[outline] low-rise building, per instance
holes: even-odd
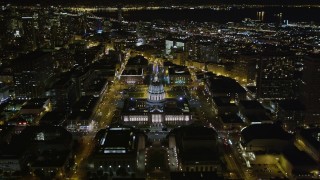
[[[183,66],[175,66],[168,69],[168,83],[174,85],[185,85],[190,83],[191,81],[192,83],[191,75],[187,67]]]
[[[148,60],[142,56],[139,55],[128,59],[128,61],[125,68],[124,68],[122,73],[120,77],[120,81],[123,83],[128,84],[143,84],[144,82],[144,78],[145,78],[148,66]]]
[[[4,146],[1,146],[0,163],[2,166],[6,166],[6,171],[10,172],[14,172],[18,171],[21,173],[28,173],[36,175],[40,178],[54,178],[58,175],[63,178],[67,169],[72,165],[71,161],[73,157],[72,150],[73,142],[71,134],[62,127],[58,126],[28,126],[15,138],[8,144]]]
[[[271,119],[268,114],[268,112],[258,101],[254,100],[241,100],[238,105],[239,109],[239,115],[247,124],[262,123],[272,123]]]
[[[221,115],[236,114],[238,112],[238,108],[236,104],[231,102],[231,101],[230,97],[214,97],[212,98],[212,102],[213,110],[214,110],[216,114]]]
[[[204,127],[199,125],[191,124],[192,125],[185,126],[172,130],[169,135],[169,148],[176,150],[177,154],[178,162],[178,167],[181,171],[194,172],[213,172],[221,173],[221,169],[220,154],[218,148],[218,137],[216,132],[211,128]]]
[[[244,159],[246,163],[247,167],[251,167],[251,164],[277,164],[277,160],[286,147],[292,144],[292,135],[286,132],[280,125],[276,124],[252,124],[242,130],[240,140],[239,146],[241,151],[241,154]]]
[[[87,132],[92,130],[95,122],[91,118],[97,104],[98,98],[99,97],[89,96],[84,96],[78,100],[72,108],[71,114],[69,115],[65,124],[66,129],[72,132]]]
[[[100,130],[97,134],[95,138],[95,147],[93,153],[89,156],[88,169],[91,173],[92,172],[99,174],[107,174],[110,176],[114,177],[126,175],[132,177],[138,170],[140,168],[144,167],[143,151],[145,147],[146,139],[144,133],[132,127],[116,124],[104,129]]]
[[[245,128],[241,131],[241,139],[240,146],[244,151],[249,152],[273,153],[278,153],[282,152],[285,147],[290,143],[292,139],[292,135],[286,132],[280,125],[276,124],[252,124]]]
[[[246,99],[246,94],[247,96],[246,90],[237,82],[233,79],[225,77],[219,76],[216,77],[208,78],[206,82],[206,89],[212,97],[230,97],[232,101],[237,102],[237,101]]]
[[[32,114],[38,116],[45,113],[46,111],[50,111],[51,110],[51,106],[50,99],[44,98],[35,98],[26,102],[21,108],[19,112],[21,114]]]
[[[245,125],[245,124],[241,118],[238,115],[234,114],[230,114],[226,115],[221,115],[218,117],[219,123],[223,130],[229,132],[239,132]]]

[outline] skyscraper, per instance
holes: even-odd
[[[319,125],[320,123],[320,96],[319,92],[320,86],[320,56],[314,56],[308,56],[304,58],[304,66],[302,78],[301,89],[301,94],[302,102],[305,104],[306,108],[306,123],[309,124],[314,124]]]
[[[21,56],[13,61],[13,73],[14,73],[13,77],[14,81],[15,97],[18,99],[27,99],[39,97],[43,97],[45,94],[45,88],[49,83],[50,78],[53,76],[53,62],[50,53],[41,52],[37,51]]]
[[[257,97],[264,99],[290,99],[295,98],[295,90],[297,83],[296,78],[295,80],[294,74],[295,70],[294,65],[296,58],[292,56],[285,54],[284,55],[280,54],[274,55],[264,55],[259,58],[258,62],[257,71],[258,69],[257,78]]]

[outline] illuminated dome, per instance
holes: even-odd
[[[165,93],[164,88],[162,84],[159,80],[157,74],[156,74],[152,82],[149,87],[148,92],[148,101],[151,102],[157,102],[165,100]]]

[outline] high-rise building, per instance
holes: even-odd
[[[165,54],[168,55],[171,53],[172,49],[180,49],[185,50],[185,44],[186,44],[185,40],[181,39],[167,39],[165,42]]]
[[[58,81],[54,83],[52,87],[51,88],[50,94],[53,105],[53,108],[57,111],[62,112],[66,112],[70,111],[72,106],[75,102],[77,98],[76,93],[75,83],[71,78],[71,74],[69,73],[65,73],[67,74],[62,75]]]
[[[296,57],[288,55],[282,55],[263,55],[258,59],[257,72],[257,97],[264,99],[291,99],[295,98],[296,94],[295,90],[297,89],[297,81],[294,75],[295,71],[295,67]]]
[[[199,61],[204,62],[210,63],[213,62],[219,62],[218,51],[218,47],[213,43],[203,43],[198,47],[200,48],[199,57]]]
[[[315,124],[319,125],[320,123],[320,96],[319,92],[320,86],[320,57],[319,55],[317,56],[309,56],[304,58],[304,63],[301,87],[301,99],[304,104],[305,104],[306,110],[306,123],[309,124]]]
[[[23,33],[22,31],[24,42],[24,49],[27,50],[35,50],[38,46],[37,42],[38,38],[37,37],[39,29],[38,28],[37,18],[38,18],[36,14],[32,16],[26,16],[22,17],[22,21]]]
[[[15,94],[15,98],[20,99],[27,99],[39,97],[45,97],[45,88],[50,82],[50,78],[54,75],[53,70],[53,62],[50,53],[40,52],[41,51],[36,51],[20,57],[13,60],[13,74]]]
[[[233,67],[230,72],[231,76],[232,77],[239,81],[241,83],[247,84],[251,84],[256,82],[256,75],[257,73],[255,69],[256,67],[256,59],[254,56],[238,55],[235,63]]]
[[[121,22],[123,21],[122,10],[121,6],[118,6],[117,10],[118,14],[118,21]]]

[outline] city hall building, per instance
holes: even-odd
[[[182,125],[188,124],[191,122],[192,118],[190,111],[188,102],[186,98],[166,98],[164,88],[162,83],[159,79],[158,72],[158,68],[156,68],[154,75],[153,73],[152,81],[149,86],[147,94],[147,99],[139,98],[129,98],[125,100],[124,106],[121,117],[123,123],[130,125],[141,125],[143,124],[157,126],[162,126],[163,124]]]

